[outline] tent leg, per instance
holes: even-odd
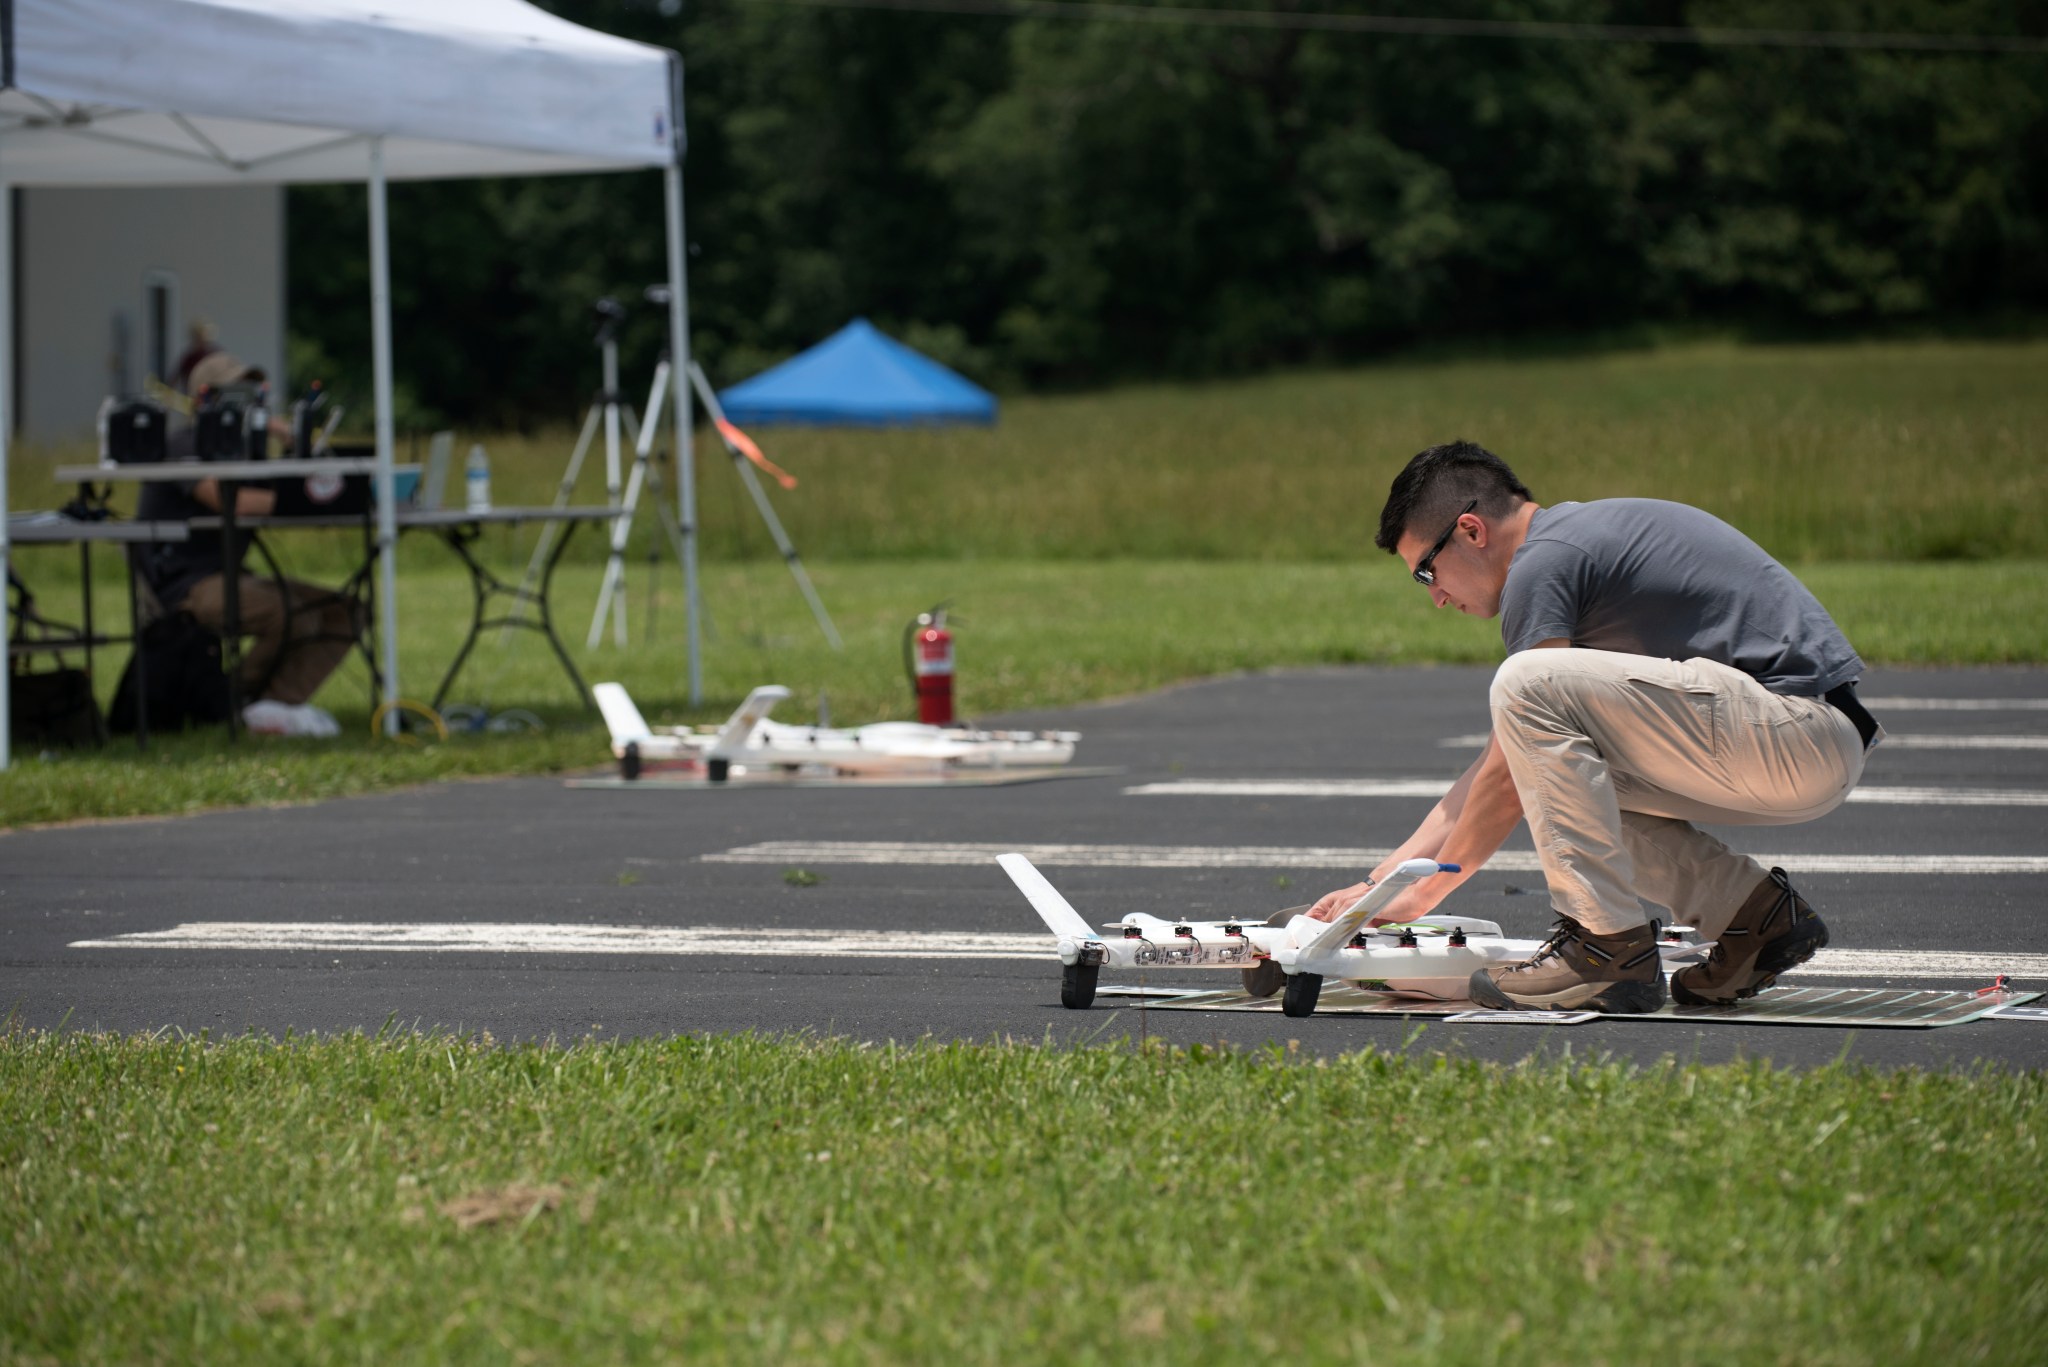
[[[393,468],[395,441],[394,426],[387,206],[383,137],[370,139],[370,172],[368,186],[371,271],[375,461],[379,579],[377,603],[379,609],[384,703],[394,704],[400,696],[395,550],[397,534]],[[401,719],[397,707],[386,707],[385,735],[396,737]]]
[[[701,648],[701,611],[697,556],[697,525],[691,388],[685,377],[692,364],[688,333],[686,260],[684,251],[682,170],[680,144],[677,157],[664,170],[668,240],[671,378],[674,388],[673,417],[678,475],[678,494],[687,621],[688,691],[691,706],[701,705],[703,695]],[[680,119],[679,99],[674,106]]]
[[[616,516],[622,509],[621,405],[624,401],[620,391],[616,340],[607,334],[602,344],[603,424],[605,443],[607,503]],[[614,641],[622,649],[627,643],[627,623],[622,594],[614,616]],[[607,566],[607,584],[617,581],[623,588],[624,565],[621,553],[618,564]],[[599,624],[594,624],[590,647],[594,648],[600,636]],[[600,617],[609,598],[608,594],[600,598]]]
[[[13,339],[13,193],[11,184],[0,178],[0,585],[4,585],[10,552],[5,513],[8,506],[7,463],[15,417],[14,408],[12,343]],[[11,691],[12,661],[0,668],[0,773],[8,769],[11,761]],[[4,589],[0,589],[0,617],[4,617]],[[0,620],[0,639],[6,636],[4,620]]]

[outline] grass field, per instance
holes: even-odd
[[[423,1036],[229,1043],[17,1033],[0,1040],[0,1358],[13,1362],[853,1362],[1918,1363],[2035,1361],[2048,1304],[2048,1225],[2041,1220],[2042,1076],[1553,1061],[1508,1067],[1372,1051],[1316,1063],[1281,1050],[1047,1049],[1005,1044],[865,1048],[837,1041],[710,1038],[556,1048]]]
[[[1459,436],[1477,440],[1510,461],[1543,502],[1637,494],[1691,502],[1731,520],[1786,562],[2048,557],[2048,342],[1772,346],[1700,345],[1554,359],[1409,363],[1182,386],[1136,387],[1085,395],[1009,398],[996,427],[909,431],[765,429],[757,434],[769,456],[800,477],[799,488],[775,499],[800,551],[817,564],[867,558],[1336,560],[1377,558],[1370,543],[1389,480],[1415,450]],[[774,550],[717,444],[700,436],[701,519],[708,558],[772,557]],[[522,438],[485,433],[499,503],[548,502],[563,474],[575,435],[569,428]],[[86,448],[17,446],[9,475],[12,507],[46,506],[64,496],[45,472]],[[579,483],[581,501],[602,502],[602,457],[592,452]],[[601,539],[586,535],[573,556],[598,559]],[[401,443],[400,458],[419,458],[423,437]]]

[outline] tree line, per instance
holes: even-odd
[[[1362,33],[722,0],[546,0],[564,18],[680,51],[686,66],[686,191],[694,347],[716,384],[730,383],[861,316],[975,377],[1002,387],[1080,385],[1348,360],[1403,348],[1669,325],[1788,332],[2025,323],[2048,301],[2048,53],[1943,51]],[[666,273],[660,177],[645,173],[406,184],[391,188],[393,305],[408,419],[526,425],[575,417],[597,381],[591,304],[608,294],[630,302]],[[2000,36],[2040,42],[2048,6],[2022,0],[1455,0],[1428,13],[1549,23]],[[369,353],[364,192],[356,185],[294,188],[288,210],[293,371],[365,389]],[[660,310],[641,305],[622,334],[628,376],[645,376],[663,337]],[[1238,10],[1378,13],[1371,0],[1231,0]]]

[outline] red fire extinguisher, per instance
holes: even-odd
[[[954,682],[953,636],[946,626],[946,602],[916,616],[905,633],[906,660],[918,705],[920,723],[948,726],[954,719],[953,686]]]

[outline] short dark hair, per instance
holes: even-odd
[[[1432,536],[1455,519],[1466,504],[1476,502],[1479,515],[1493,519],[1511,513],[1520,503],[1533,501],[1532,493],[1503,461],[1474,442],[1459,440],[1427,448],[1413,457],[1393,481],[1374,544],[1392,554],[1405,531]]]

